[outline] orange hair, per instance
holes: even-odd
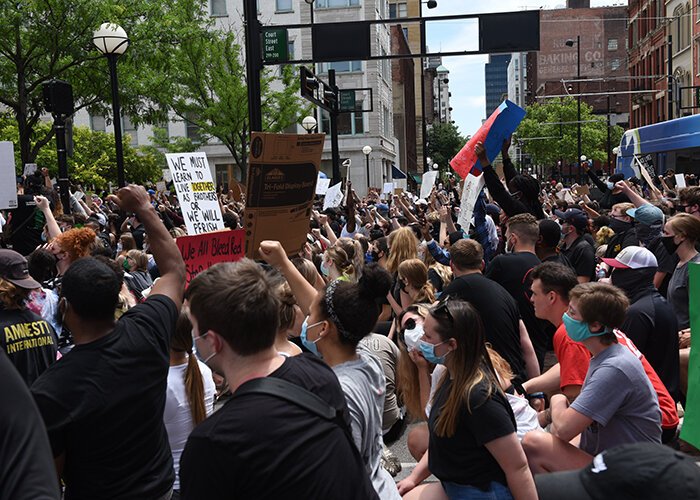
[[[54,239],[55,243],[59,245],[62,250],[68,254],[69,258],[73,261],[83,257],[89,256],[95,244],[96,234],[92,229],[83,227],[84,228],[73,228],[61,234]]]

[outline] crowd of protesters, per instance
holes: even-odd
[[[698,451],[679,439],[687,393],[691,343],[689,265],[700,262],[700,189],[694,176],[686,175],[687,187],[676,189],[673,174],[655,179],[653,185],[614,174],[604,179],[585,165],[589,182],[569,185],[520,173],[508,157],[509,139],[502,148],[503,179],[488,160],[480,143],[476,149],[486,186],[478,196],[470,223],[460,225],[460,181],[452,175],[440,179],[426,200],[407,192],[385,195],[373,189],[362,199],[349,186],[341,207],[322,210],[323,197],[316,198],[301,253],[291,255],[274,239],[260,243],[257,262],[249,259],[215,265],[196,276],[185,289],[185,266],[174,239],[187,235],[176,195],[130,185],[112,194],[71,187],[69,211],[64,208],[45,168],[18,182],[18,208],[3,214],[0,256],[0,366],[6,385],[0,413],[0,499],[216,499],[233,498],[406,499],[555,498],[654,498],[658,491],[672,492],[675,498],[694,498],[700,490],[700,470],[689,455]],[[244,219],[245,198],[225,189],[218,195],[226,228],[239,229]],[[403,437],[418,465],[400,481],[394,479],[403,467],[387,446]]]

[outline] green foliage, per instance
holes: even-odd
[[[428,130],[428,140],[429,142],[427,150],[428,155],[434,162],[438,164],[441,175],[445,172],[450,171],[449,162],[461,149],[467,141],[459,132],[458,128],[453,123],[436,123]]]
[[[73,127],[73,156],[68,158],[68,172],[72,182],[101,189],[108,187],[108,183],[117,184],[116,155],[114,144],[114,135],[103,132],[93,131],[86,127]],[[156,182],[162,178],[162,168],[165,164],[163,154],[153,147],[135,148],[130,145],[130,139],[127,135],[123,141],[125,174],[129,182],[140,184]],[[52,177],[56,177],[58,168],[55,143],[52,141],[40,149],[36,155],[35,162],[40,168],[47,167]],[[15,123],[3,123],[0,119],[0,140],[9,140],[15,143],[15,162],[17,173],[21,173],[23,168],[18,149],[19,132]],[[37,134],[47,134],[52,125],[46,122],[39,122],[35,127]]]
[[[572,98],[565,98],[527,106],[527,113],[516,132],[517,139],[523,141],[523,151],[530,155],[534,164],[543,165],[553,165],[563,158],[565,162],[576,163],[578,150],[577,135],[577,101]],[[581,132],[582,154],[591,159],[603,162],[607,160],[607,121],[605,116],[593,114],[593,107],[582,101],[581,106],[581,122]],[[624,130],[618,126],[611,126],[611,148],[619,143]],[[572,122],[560,124],[558,122]]]

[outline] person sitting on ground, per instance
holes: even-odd
[[[129,250],[123,263],[123,267],[125,272],[124,276],[124,280],[129,290],[134,296],[137,302],[142,302],[146,298],[144,294],[154,284],[148,269],[148,257],[143,251],[137,250]]]
[[[527,460],[516,434],[516,422],[510,405],[501,388],[487,352],[481,319],[475,308],[466,301],[447,298],[432,308],[424,324],[424,334],[419,349],[427,361],[446,367],[434,396],[428,423],[430,433],[429,448],[411,474],[399,483],[400,492],[408,499],[431,498],[471,498],[488,492],[491,498],[505,499],[510,498],[523,499],[536,498],[534,481],[527,467]],[[420,485],[432,472],[441,482]]]
[[[289,337],[298,337],[304,319],[304,315],[298,305],[289,285],[285,282],[277,286],[276,290],[280,303],[279,314],[280,320],[280,324],[275,344],[278,353],[284,356],[295,356],[301,354],[302,350],[295,344],[289,341]]]
[[[595,252],[593,246],[583,237],[587,234],[588,218],[586,213],[576,208],[571,208],[564,212],[557,210],[553,211],[561,221],[562,244],[560,248],[563,255],[566,256],[576,272],[579,283],[585,283],[594,280],[596,271]]]
[[[534,473],[576,469],[589,464],[595,455],[606,449],[622,444],[637,442],[661,442],[661,413],[656,393],[639,360],[629,349],[619,343],[613,330],[622,324],[629,301],[622,291],[611,285],[603,283],[578,284],[570,293],[569,309],[562,319],[571,340],[583,343],[593,356],[581,392],[570,406],[565,395],[554,395],[550,401],[547,423],[551,423],[551,434],[536,431],[526,434],[523,443],[530,467]],[[569,443],[580,434],[581,438],[579,448]]]

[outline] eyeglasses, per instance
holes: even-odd
[[[441,315],[447,318],[450,322],[450,323],[454,324],[454,319],[449,309],[448,305],[450,301],[450,297],[448,297],[442,300],[435,306],[431,309],[431,313],[433,316],[437,316]]]

